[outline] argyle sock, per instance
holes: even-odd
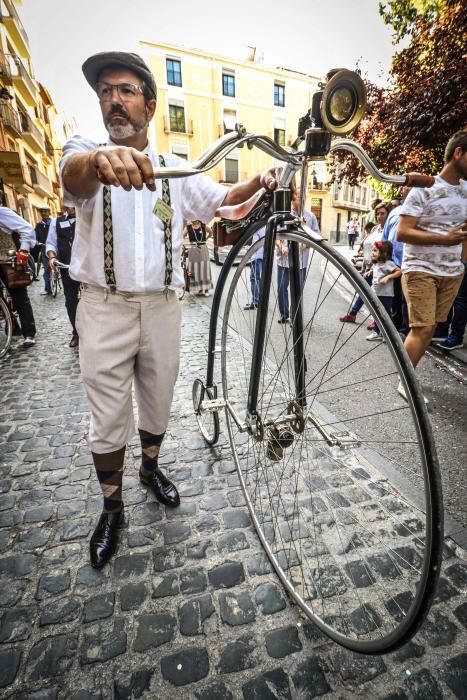
[[[165,432],[159,435],[152,434],[140,429],[139,431],[142,450],[142,462],[141,473],[146,476],[149,476],[154,470],[158,468],[158,456],[160,451],[160,447],[165,434]]]
[[[104,503],[103,512],[113,512],[121,510],[122,506],[122,482],[125,447],[118,450],[103,454],[92,453],[96,474],[100,484],[104,498]]]

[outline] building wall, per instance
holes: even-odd
[[[58,146],[55,134],[56,109],[47,90],[36,81],[30,55],[28,38],[17,12],[13,0],[0,0],[0,170],[1,184],[7,205],[13,208],[33,224],[39,220],[39,207],[50,207],[54,215],[61,207],[57,168]]]
[[[299,118],[309,110],[313,94],[318,87],[318,78],[288,69],[268,67],[253,60],[244,61],[185,47],[162,43],[141,42],[141,48],[155,76],[158,87],[158,100],[156,116],[151,125],[151,136],[160,151],[176,153],[190,160],[196,159],[203,151],[236,122],[243,124],[247,131],[266,135],[273,139],[279,135],[275,129],[284,131],[284,146],[290,145],[296,137]],[[335,241],[338,233],[337,226],[340,213],[341,231],[345,233],[345,226],[350,215],[363,219],[369,207],[369,198],[359,204],[346,192],[337,200],[332,197],[326,182],[329,178],[324,161],[310,164],[307,186],[306,207],[312,210],[318,218],[324,236]],[[237,162],[238,180],[244,180],[271,166],[271,157],[256,149],[241,148],[228,155],[229,159]],[[170,123],[170,105],[183,108],[184,126],[181,131],[173,130]],[[169,61],[179,62],[181,74],[181,86],[169,85]],[[208,176],[218,182],[235,181],[226,174],[225,162],[208,172]],[[235,96],[223,95],[223,74],[233,76],[235,86]],[[284,106],[274,105],[274,84],[284,86]],[[364,183],[362,191],[369,187]]]
[[[311,105],[311,97],[317,86],[317,78],[285,69],[273,69],[251,61],[242,61],[172,45],[144,42],[143,47],[158,84],[158,98],[157,117],[153,122],[153,134],[161,151],[178,152],[185,150],[189,159],[195,159],[234,122],[242,123],[248,131],[274,137],[274,127],[285,131],[285,146],[296,138],[298,119],[306,113]],[[271,158],[257,149],[242,148],[228,156],[238,162],[239,179],[251,176],[271,165]],[[187,133],[177,133],[170,128],[169,104],[184,106]],[[177,87],[168,84],[167,73],[167,60],[180,61],[183,86]],[[233,75],[235,82],[235,97],[223,95],[222,73]],[[284,87],[285,106],[274,106],[274,82]],[[220,183],[226,180],[225,165],[219,165],[208,174]]]

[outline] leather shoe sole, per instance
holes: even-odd
[[[90,541],[90,560],[93,568],[100,568],[106,564],[116,551],[118,544],[118,531],[123,522],[123,508],[117,513],[102,513],[97,524]]]
[[[169,507],[177,507],[180,503],[180,498],[177,490],[174,484],[163,474],[161,470],[157,469],[147,476],[139,472],[139,477],[142,484],[150,488],[159,502]]]

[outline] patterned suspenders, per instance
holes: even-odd
[[[103,226],[104,270],[106,283],[112,291],[116,291],[116,282],[114,270],[113,255],[113,232],[111,198],[111,188],[108,186],[103,186]],[[171,220],[168,222],[164,222],[164,238],[166,263],[165,268],[165,277],[164,282],[166,292],[172,281],[173,266],[172,243],[172,229]],[[162,181],[162,201],[170,207],[170,191],[168,179],[164,178]],[[165,162],[163,156],[159,155],[159,160],[161,167],[165,167]]]

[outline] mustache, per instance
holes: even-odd
[[[127,119],[128,120],[130,120],[129,114],[119,105],[113,105],[109,114],[108,115],[107,119],[109,120],[111,117],[116,115],[121,116]]]

